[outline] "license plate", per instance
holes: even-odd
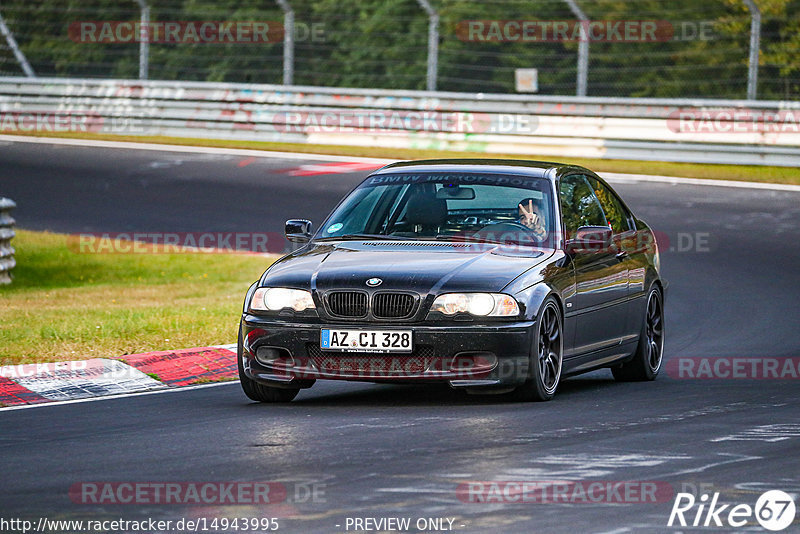
[[[392,330],[388,331],[376,330],[352,330],[322,329],[320,345],[322,349],[349,352],[375,352],[379,353],[392,352],[413,352],[412,330]]]

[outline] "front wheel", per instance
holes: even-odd
[[[617,381],[639,381],[654,380],[659,372],[662,364],[664,339],[664,327],[663,298],[659,285],[653,284],[648,294],[646,310],[636,351],[632,360],[612,369],[612,374]]]
[[[240,325],[238,339],[237,354],[238,368],[241,386],[246,396],[252,400],[267,403],[274,403],[289,402],[295,398],[300,389],[293,388],[291,389],[272,387],[260,384],[245,375],[243,363],[243,343],[241,326]]]
[[[539,318],[536,339],[531,356],[529,376],[525,383],[517,387],[513,394],[514,399],[520,401],[547,401],[553,399],[561,377],[563,354],[563,333],[561,313],[554,299],[550,298],[544,304]]]

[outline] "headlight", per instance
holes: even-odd
[[[254,293],[250,305],[250,309],[256,311],[279,311],[285,308],[290,308],[297,312],[309,309],[316,309],[310,292],[304,290],[300,290],[285,288],[259,288]]]
[[[515,316],[519,314],[519,308],[515,299],[505,294],[483,293],[451,293],[438,296],[431,307],[431,311],[439,312],[449,316],[459,313],[467,313],[477,316],[500,316],[504,317]]]

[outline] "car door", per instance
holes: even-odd
[[[618,256],[618,249],[613,245],[597,250],[571,252],[575,275],[576,293],[573,299],[573,305],[566,310],[567,315],[575,315],[576,325],[573,356],[599,350],[619,344],[626,329],[627,312],[626,301],[628,293],[628,264]],[[580,226],[608,226],[609,224],[601,205],[587,177],[583,175],[569,175],[559,182],[559,193],[566,236],[569,241]]]
[[[586,176],[600,203],[610,227],[613,231],[612,241],[617,251],[617,256],[626,266],[628,274],[627,306],[627,318],[622,337],[622,343],[637,340],[642,326],[642,321],[645,292],[645,279],[648,262],[645,252],[646,248],[636,231],[632,215],[620,198],[612,189],[596,177],[592,176]]]

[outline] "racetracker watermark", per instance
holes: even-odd
[[[685,109],[673,111],[667,118],[667,125],[670,131],[677,133],[725,133],[730,134],[753,133],[800,133],[800,110],[758,110],[742,108],[723,108],[721,109]]]
[[[104,129],[105,119],[98,114],[93,112],[69,111],[50,111],[22,112],[12,111],[10,112],[0,112],[0,132],[98,132]]]
[[[125,481],[114,482],[77,482],[69,488],[69,498],[75,504],[98,505],[128,504],[137,505],[258,505],[288,502],[297,503],[326,503],[325,483],[313,482],[274,482],[252,481],[248,482],[236,481],[161,481],[157,482]]]
[[[589,41],[596,42],[663,42],[673,40],[675,33],[675,28],[671,22],[663,20],[595,20],[589,21],[567,20],[463,20],[456,25],[456,35],[461,41],[476,42],[522,42],[520,43]]]
[[[283,40],[284,30],[283,25],[276,21],[248,21],[244,22],[222,21],[179,21],[153,22],[146,24],[128,21],[76,21],[69,24],[68,33],[70,40],[81,43],[137,43],[143,41],[154,43],[169,44],[187,43],[194,44],[234,44],[275,43]]]
[[[674,493],[672,485],[663,481],[618,481],[586,480],[574,481],[556,480],[554,481],[472,481],[459,484],[456,489],[456,496],[461,502],[473,504],[502,504],[506,503],[525,504],[650,504],[668,502],[672,500]]]
[[[115,233],[103,232],[101,233],[85,233],[67,236],[67,248],[73,252],[80,254],[168,254],[185,253],[194,254],[227,253],[281,254],[291,250],[290,244],[282,234],[271,232],[121,232]]]
[[[679,232],[672,234],[656,231],[638,230],[612,236],[609,242],[603,234],[603,227],[597,227],[597,231],[584,233],[581,243],[576,242],[573,235],[559,232],[538,234],[528,230],[506,230],[507,227],[514,228],[516,222],[496,225],[496,229],[469,231],[462,231],[449,236],[451,242],[440,241],[438,247],[455,247],[455,252],[470,254],[491,251],[501,246],[505,252],[530,252],[558,245],[559,241],[564,241],[568,249],[585,253],[595,253],[616,254],[623,250],[633,253],[654,253],[656,243],[660,253],[707,253],[713,250],[713,242],[711,234],[707,232]]]
[[[297,370],[286,369],[288,375],[300,377],[314,376],[318,373],[329,376],[341,375],[350,377],[377,378],[419,377],[428,373],[434,378],[443,373],[448,373],[449,378],[459,378],[464,379],[485,377],[496,365],[496,357],[480,355],[451,358],[439,357],[374,355],[354,355],[346,352],[339,355],[326,355],[306,360],[295,360]],[[280,375],[280,368],[275,372]]]
[[[739,379],[762,380],[800,380],[800,357],[679,357],[667,360],[664,367],[668,376],[677,379],[712,379],[735,380]]]
[[[103,133],[122,135],[144,134],[154,130],[149,120],[153,117],[140,111],[125,110],[120,107],[109,111],[109,116],[101,116],[98,112],[88,111],[73,111],[0,112],[0,133],[29,132],[80,132]]]
[[[72,41],[86,44],[107,43],[138,43],[144,41],[161,44],[258,44],[277,43],[283,41],[285,36],[285,27],[280,21],[161,21],[144,24],[133,21],[74,21],[68,25],[68,36]],[[325,28],[323,23],[304,24],[296,23],[293,27],[293,41],[325,42]]]
[[[444,377],[451,379],[473,379],[486,377],[490,372],[499,377],[518,377],[522,371],[509,360],[499,360],[493,353],[462,353],[455,356],[431,353],[410,352],[405,354],[390,354],[383,350],[363,348],[370,340],[375,344],[377,334],[359,330],[358,337],[353,333],[331,333],[331,343],[335,342],[332,336],[343,336],[337,342],[352,347],[353,352],[341,351],[334,353],[323,353],[321,349],[308,346],[309,356],[293,355],[262,345],[261,340],[268,333],[262,329],[254,329],[248,333],[245,339],[245,350],[251,354],[259,364],[268,367],[273,375],[304,379],[327,378],[393,379],[406,378],[440,380]]]
[[[280,112],[275,114],[272,121],[277,131],[299,133],[337,133],[402,131],[464,133],[488,133],[525,135],[534,133],[538,127],[538,117],[531,115],[503,113],[494,114],[459,112],[415,111],[348,110],[335,111],[305,112]]]

